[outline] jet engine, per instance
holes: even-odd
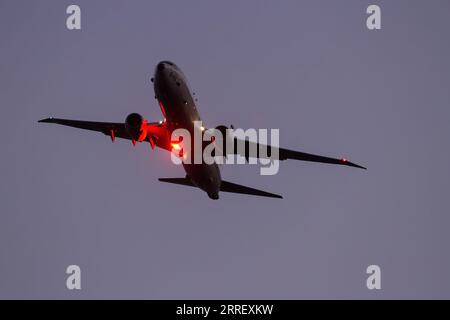
[[[146,122],[147,122],[140,114],[136,113],[131,113],[126,117],[125,124],[126,129],[128,133],[134,142],[138,141],[142,141],[146,138],[147,134],[147,129]]]

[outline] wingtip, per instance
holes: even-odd
[[[357,164],[349,161],[347,159],[343,158],[342,160],[341,158],[341,162],[344,166],[345,165],[358,168],[360,169],[367,170],[367,168],[363,166]]]
[[[363,166],[353,163],[350,163],[349,165],[360,169],[367,170],[367,168]]]
[[[39,120],[38,119],[38,123],[48,123],[52,122],[53,118],[54,117],[48,117],[50,118],[46,118]]]
[[[268,196],[272,198],[283,199],[283,196],[278,194],[270,193],[269,192],[270,196]]]

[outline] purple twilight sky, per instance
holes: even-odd
[[[0,164],[0,298],[374,298],[450,298],[450,196],[450,4],[449,0],[379,1],[351,0],[341,1],[166,1],[34,1],[0,0],[0,134],[2,141]],[[256,165],[222,167],[223,179],[282,194],[283,200],[222,193],[219,201],[212,201],[200,190],[157,182],[158,177],[184,177],[183,169],[172,164],[168,153],[118,139],[114,144],[102,134],[53,125],[37,124],[37,120],[50,116],[99,121],[123,121],[128,113],[139,112],[149,120],[162,119],[150,81],[156,62],[167,59],[179,64],[199,99],[198,108],[207,127],[223,124],[244,128],[279,128],[282,147],[350,159],[368,167],[367,171],[344,167],[291,161],[281,163],[279,175],[261,176]],[[82,290],[67,291],[65,268],[72,263],[82,267]],[[366,28],[366,7],[373,2],[382,8],[382,30],[370,31]],[[74,2],[82,8],[82,30],[66,30],[66,7]],[[382,290],[366,289],[366,268],[373,263],[382,267]]]

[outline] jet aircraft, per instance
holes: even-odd
[[[199,129],[195,127],[194,122],[201,120],[193,95],[190,90],[185,76],[177,65],[169,61],[162,61],[157,64],[152,82],[154,87],[155,97],[158,101],[164,120],[157,122],[148,122],[144,117],[137,113],[132,113],[127,116],[124,122],[99,122],[52,118],[44,119],[37,121],[43,123],[51,123],[100,132],[109,136],[113,142],[117,138],[131,140],[134,146],[138,142],[148,142],[153,150],[156,146],[171,152],[181,149],[180,145],[181,141],[172,141],[171,137],[174,130],[182,128],[192,132]],[[276,198],[283,198],[280,195],[233,183],[222,179],[219,167],[217,163],[208,164],[203,161],[199,163],[182,163],[187,176],[179,178],[160,178],[159,181],[175,184],[200,188],[212,199],[219,199],[219,192],[227,192]],[[276,147],[262,145],[269,149],[278,151],[278,160],[284,160],[291,159],[340,165],[366,169],[365,167],[355,164],[344,158],[333,158]],[[249,155],[252,142],[245,140],[243,149],[235,148],[221,150],[222,155],[242,155],[248,160],[248,156],[260,156],[259,152],[255,155]],[[228,127],[222,125],[215,128],[227,137]],[[235,145],[239,142],[237,138],[233,137]],[[260,145],[256,142],[256,149],[259,150]],[[265,158],[271,158],[268,152]],[[203,126],[200,130],[204,130]]]

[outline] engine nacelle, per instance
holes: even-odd
[[[136,113],[131,113],[126,117],[125,124],[126,129],[133,141],[137,141],[142,142],[140,141],[146,140],[145,139],[147,135],[147,122],[140,114]]]

